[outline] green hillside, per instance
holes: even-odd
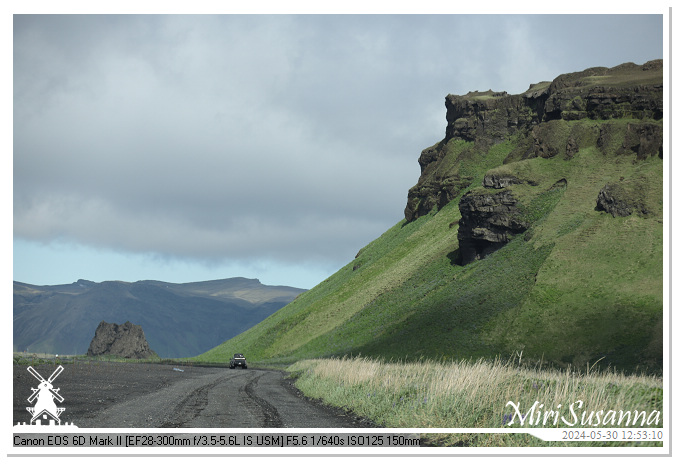
[[[638,367],[657,371],[662,365],[663,257],[663,152],[647,155],[638,147],[650,144],[643,136],[658,130],[662,139],[662,118],[649,118],[636,112],[634,104],[601,119],[600,106],[586,116],[563,117],[578,111],[577,101],[556,116],[539,115],[526,95],[516,111],[534,124],[493,130],[493,115],[509,113],[492,98],[484,109],[490,116],[470,134],[467,116],[451,120],[452,109],[448,108],[449,130],[445,139],[422,154],[436,152],[430,164],[424,163],[420,185],[437,185],[450,196],[426,212],[400,222],[362,249],[354,260],[325,281],[252,328],[194,359],[205,361],[223,361],[236,352],[244,352],[251,362],[291,362],[301,359],[352,354],[390,359],[453,359],[521,355],[557,366],[585,367],[603,358],[599,363],[630,371]],[[461,217],[460,200],[465,194],[492,195],[507,190],[518,200],[516,217],[530,226],[494,253],[462,266],[458,233]],[[627,205],[633,212],[625,217],[596,209],[598,194],[609,184],[618,204]],[[496,190],[484,185],[484,177],[492,176],[517,179],[515,184]],[[413,210],[421,211],[425,196],[412,200]],[[531,89],[542,100],[555,96]],[[507,105],[516,106],[516,96],[506,96]],[[643,123],[642,132],[629,129]]]

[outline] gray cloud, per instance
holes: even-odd
[[[649,25],[661,24],[661,18],[594,18],[602,34],[615,31],[619,21],[636,22],[648,45],[624,60],[625,51],[564,49],[571,42],[558,38],[561,30],[572,30],[577,18],[472,16],[17,16],[14,21],[14,237],[46,243],[59,239],[116,250],[202,260],[269,259],[291,262],[318,260],[345,262],[360,248],[401,219],[407,191],[417,181],[419,151],[443,138],[445,124],[444,95],[490,88],[518,93],[532,83],[589,66],[653,59],[663,36],[648,36]]]

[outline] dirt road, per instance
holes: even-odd
[[[339,409],[326,406],[304,397],[281,372],[273,370],[215,368],[144,364],[109,363],[77,364],[64,364],[64,369],[52,383],[65,400],[57,406],[66,408],[60,417],[63,422],[71,422],[81,428],[186,428],[339,428],[376,427],[372,422],[354,416]],[[30,421],[31,416],[25,409],[32,404],[26,401],[39,382],[27,371],[27,366],[14,366],[14,405],[13,424]],[[56,366],[47,364],[35,366],[38,372],[47,380],[54,371]]]

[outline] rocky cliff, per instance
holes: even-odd
[[[460,261],[464,264],[483,257],[530,227],[528,218],[520,212],[522,200],[513,190],[513,186],[528,185],[544,191],[553,187],[552,182],[541,187],[536,176],[516,174],[513,169],[498,169],[490,158],[502,155],[501,164],[507,166],[534,158],[553,159],[568,162],[582,150],[597,150],[609,157],[633,157],[638,160],[663,156],[662,144],[663,88],[662,59],[639,65],[628,63],[612,68],[599,67],[562,75],[552,81],[531,85],[527,91],[519,95],[510,95],[505,92],[471,92],[462,96],[448,95],[445,100],[447,125],[444,140],[422,151],[419,161],[421,172],[420,180],[408,193],[405,217],[409,223],[440,208],[461,195],[459,206],[461,217],[459,223]],[[635,212],[643,216],[648,213],[641,191],[631,181],[617,180],[600,185],[598,197],[591,198],[592,207],[616,216],[625,216]],[[489,170],[481,185],[474,185],[474,179],[464,167],[470,163],[489,166]],[[512,148],[506,152],[493,148],[509,141]],[[561,187],[565,187],[568,179],[562,179]]]
[[[257,326],[202,355],[200,360],[217,361],[243,351],[256,358],[288,363],[313,357],[365,356],[393,360],[434,359],[438,360],[513,359],[519,354],[526,364],[580,370],[615,368],[620,372],[663,372],[663,255],[662,62],[654,61],[641,66],[625,65],[610,69],[598,68],[561,76],[552,82],[534,85],[526,93],[514,96],[496,92],[474,92],[462,97],[446,97],[448,125],[445,138],[420,154],[421,178],[409,194],[406,217],[360,251],[352,262]]]
[[[528,227],[527,221],[523,220],[517,207],[517,201],[511,191],[505,190],[495,193],[488,193],[466,194],[460,199],[459,207],[462,217],[459,223],[458,233],[461,264],[465,264],[484,257],[500,248],[516,235],[525,231]]]
[[[121,325],[101,321],[95,332],[95,335],[90,344],[87,354],[89,356],[108,355],[134,359],[142,359],[156,357],[156,353],[151,350],[140,325],[135,325],[128,321]]]

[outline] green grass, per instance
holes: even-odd
[[[605,355],[605,362],[621,367],[633,368],[635,364],[657,368],[661,358],[662,334],[662,228],[662,162],[656,159],[645,162],[623,162],[618,159],[611,160],[590,150],[572,164],[568,164],[565,176],[569,181],[563,199],[549,216],[535,228],[535,246],[554,244],[552,251],[541,268],[530,296],[522,305],[500,315],[487,329],[487,337],[500,342],[504,348],[523,349],[528,355],[541,356],[563,365],[570,363],[579,364]],[[644,218],[635,215],[625,218],[616,218],[594,210],[593,199],[602,185],[622,177],[633,179],[657,179],[643,183],[648,189],[645,195],[656,208],[654,217]]]
[[[161,359],[159,356],[141,359],[126,358],[118,356],[108,355],[93,356],[81,355],[63,355],[57,356],[53,354],[40,353],[13,352],[13,364],[18,365],[55,364],[95,363],[104,362],[146,363],[156,363],[187,362],[182,360]]]
[[[438,160],[426,166],[418,185],[425,190],[444,187],[460,194],[444,206],[410,223],[402,220],[361,250],[354,261],[258,325],[193,360],[200,362],[222,362],[236,352],[246,353],[248,361],[286,368],[304,394],[369,418],[384,427],[427,428],[473,428],[522,427],[507,405],[509,400],[525,409],[537,400],[552,410],[581,401],[586,411],[663,411],[663,161],[657,155],[637,160],[628,125],[641,121],[629,118],[608,120],[555,120],[491,145],[454,139],[437,144]],[[485,259],[460,266],[457,233],[460,219],[459,200],[467,192],[495,194],[497,190],[482,187],[486,174],[517,177],[522,183],[506,187],[518,201],[518,215],[531,227]],[[424,434],[427,443],[445,446],[638,446],[634,443],[561,442],[545,443],[527,434],[468,434],[450,435]],[[595,209],[600,189],[612,183],[638,211],[627,217],[615,217]],[[585,78],[580,85],[613,85],[633,78],[642,83],[647,75],[623,66],[605,77]],[[488,93],[479,93],[478,99],[490,98]],[[557,422],[537,426],[564,426]],[[640,446],[661,446],[656,442]],[[645,120],[644,124],[663,124]]]
[[[563,368],[582,368],[602,358],[600,364],[631,372],[639,369],[658,372],[662,365],[662,265],[663,259],[662,195],[663,161],[656,157],[638,161],[632,152],[619,152],[628,120],[604,121],[561,121],[553,125],[554,140],[564,142],[569,136],[577,139],[579,151],[568,161],[562,152],[551,158],[515,159],[526,140],[516,136],[485,149],[468,142],[449,140],[443,158],[424,173],[432,178],[467,177],[472,183],[444,207],[410,223],[400,222],[362,249],[354,261],[253,328],[193,359],[202,362],[224,362],[235,352],[244,352],[249,360],[279,365],[307,358],[352,355],[380,356],[389,359],[431,358],[436,359],[507,356],[520,350],[526,358]],[[530,229],[485,259],[465,266],[457,265],[458,199],[469,190],[482,190],[483,176],[489,173],[513,175],[525,182],[508,187],[519,201],[522,216],[531,222]],[[622,182],[645,202],[649,214],[615,218],[595,209],[597,194],[606,183]],[[563,178],[568,183],[551,188]],[[606,132],[605,141],[597,135]]]

